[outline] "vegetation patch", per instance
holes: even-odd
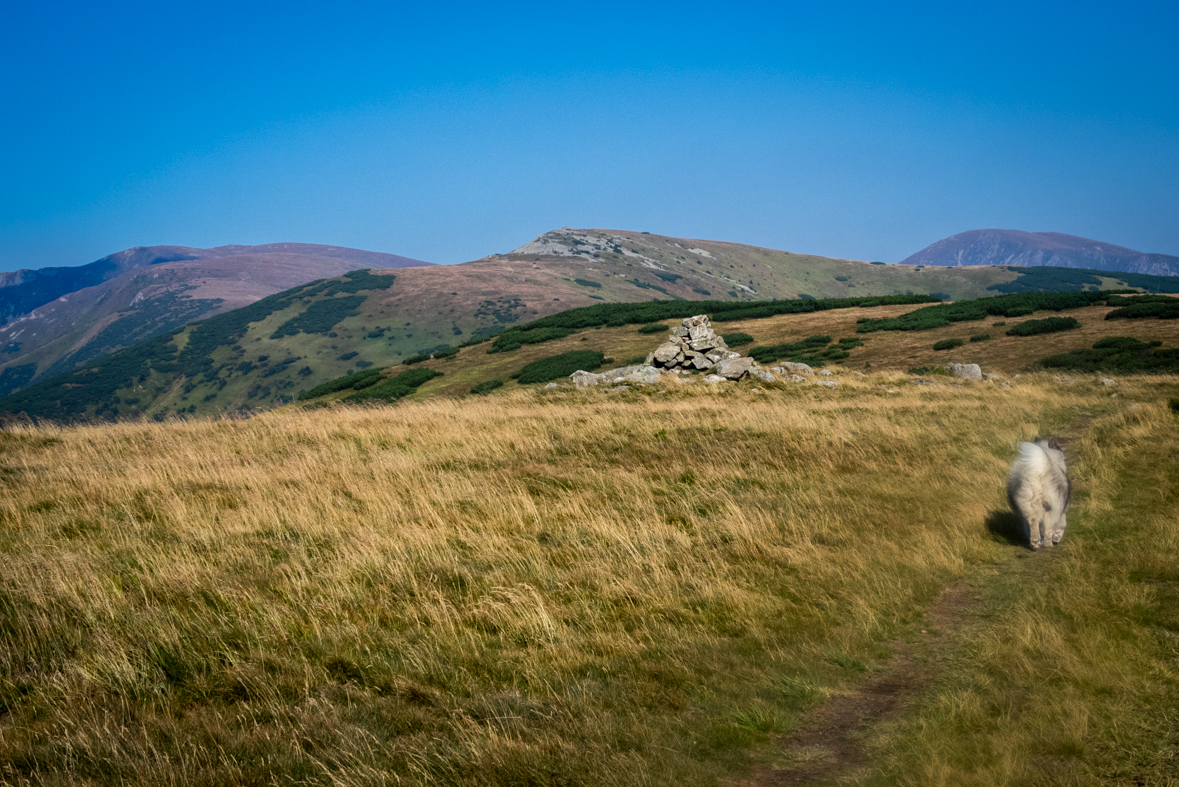
[[[1080,328],[1080,323],[1073,317],[1051,317],[1046,319],[1030,320],[1014,326],[1006,331],[1006,335],[1023,337],[1051,333]]]
[[[969,340],[973,343],[986,341],[990,340],[991,336],[989,333],[984,333],[982,334],[978,334],[971,336]]]
[[[579,285],[592,288],[601,288],[601,283],[596,281],[578,278],[573,281]]]
[[[1157,295],[1143,295],[1135,297],[1113,296],[1107,302],[1109,306],[1119,306],[1105,316],[1106,320],[1151,318],[1164,319],[1179,319],[1179,298]]]
[[[576,350],[530,362],[512,377],[522,384],[529,384],[547,382],[568,376],[579,370],[590,371],[600,367],[604,361],[604,352],[589,350]]]
[[[748,333],[740,332],[724,334],[721,337],[729,347],[738,347],[754,343],[754,337]]]
[[[295,335],[301,332],[312,334],[326,334],[336,325],[347,317],[358,314],[360,305],[364,303],[366,297],[358,295],[345,295],[311,302],[303,313],[287,321],[278,327],[270,338],[275,339]]]
[[[419,386],[432,379],[442,376],[441,372],[425,368],[418,368],[404,371],[397,375],[347,398],[347,401],[355,403],[373,401],[392,401],[411,395]]]
[[[1161,346],[1161,341],[1143,342],[1131,337],[1108,337],[1097,342],[1089,349],[1080,349],[1044,358],[1041,362],[1044,367],[1090,372],[1103,372],[1121,374],[1146,373],[1179,373],[1179,349],[1155,349]]]
[[[350,389],[358,390],[377,384],[381,379],[380,370],[369,369],[364,371],[343,376],[321,384],[298,395],[297,399],[301,401],[316,398],[340,391]]]
[[[992,285],[986,289],[1004,293],[1017,293],[1042,291],[1063,292],[1077,292],[1097,289],[1101,284],[1101,278],[1114,278],[1130,287],[1136,287],[1157,293],[1167,292],[1179,293],[1179,281],[1174,277],[1164,277],[1141,274],[1046,266],[1026,267],[1006,266],[1006,270],[1020,274],[1017,278],[1009,282]]]
[[[1017,317],[1044,310],[1059,311],[1081,308],[1103,302],[1109,297],[1110,292],[1043,293],[1031,292],[928,306],[894,318],[875,319],[867,318],[862,319],[857,328],[858,334],[876,331],[920,331],[943,327],[959,322],[984,320],[989,316]]]
[[[492,379],[481,382],[475,385],[470,390],[470,394],[485,395],[498,388],[503,386],[503,381],[496,379]]]
[[[933,346],[933,350],[938,351],[943,351],[952,349],[963,346],[963,340],[955,338],[938,341]]]
[[[651,324],[643,325],[637,330],[641,334],[652,334],[666,332],[670,332],[669,326],[658,323],[653,323]]]
[[[401,363],[404,365],[412,365],[430,360],[432,356],[428,353],[424,354],[418,354],[402,359]]]
[[[814,365],[823,363],[823,359],[820,353],[832,342],[832,337],[827,335],[814,335],[798,342],[766,346],[755,346],[748,351],[748,356],[762,364],[768,364],[782,359]]]

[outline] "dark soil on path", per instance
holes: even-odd
[[[927,612],[930,625],[915,642],[900,640],[891,643],[892,658],[878,664],[874,674],[848,692],[833,697],[809,711],[799,729],[777,742],[777,747],[790,761],[790,765],[765,767],[748,784],[758,787],[784,787],[788,785],[817,785],[842,782],[857,776],[871,762],[863,739],[868,728],[899,718],[908,704],[936,673],[937,665],[928,656],[932,644],[963,626],[966,611],[981,600],[961,582],[947,588]]]

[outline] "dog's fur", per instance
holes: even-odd
[[[1071,485],[1067,475],[1064,455],[1056,438],[1039,438],[1034,443],[1022,442],[1019,447],[1020,453],[1012,467],[1007,480],[1008,499],[1012,509],[1019,519],[1032,549],[1059,544],[1067,524],[1066,515],[1071,496]]]

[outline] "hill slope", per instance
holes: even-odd
[[[980,266],[1001,265],[1027,267],[1046,266],[1077,268],[1167,276],[1179,276],[1179,257],[1161,254],[1149,254],[1102,242],[1065,234],[1048,232],[1034,233],[1015,230],[986,229],[963,232],[938,241],[904,260],[901,264],[936,266]]]
[[[1068,279],[1033,277],[1026,271],[1003,268],[915,268],[818,257],[714,241],[689,240],[610,230],[565,229],[547,234],[513,252],[459,265],[406,268],[394,272],[358,273],[295,288],[148,341],[65,375],[44,379],[0,403],[0,412],[22,412],[50,418],[256,410],[291,401],[301,392],[351,371],[395,366],[408,357],[487,336],[509,327],[574,308],[602,303],[681,299],[741,302],[757,300],[933,293],[957,299],[989,295],[988,288],[1083,289],[1126,286],[1115,279],[1071,271]],[[14,372],[0,372],[0,396],[13,390]]]
[[[431,264],[395,255],[338,247],[307,244],[282,243],[259,246],[227,246],[210,249],[170,246],[140,247],[123,251],[79,268],[53,268],[2,275],[11,283],[0,287],[0,376],[7,370],[9,382],[20,381],[20,386],[63,372],[94,358],[209,316],[244,306],[266,296],[312,280],[338,275],[359,267],[396,268]]]

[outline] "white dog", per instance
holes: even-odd
[[[1071,495],[1071,485],[1067,476],[1064,456],[1056,439],[1048,438],[1019,444],[1020,454],[1012,467],[1007,480],[1008,499],[1014,513],[1020,518],[1023,529],[1033,550],[1059,543],[1066,527],[1066,515]]]

